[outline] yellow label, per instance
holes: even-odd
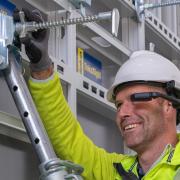
[[[78,48],[78,52],[76,53],[78,53],[77,64],[77,72],[81,73],[79,74],[84,74],[84,50],[80,48]]]

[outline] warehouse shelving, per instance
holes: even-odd
[[[152,43],[156,44],[157,48],[160,52],[162,54],[168,58],[173,60],[174,59],[178,59],[180,54],[180,38],[170,29],[161,21],[155,16],[150,12],[148,12],[148,16],[146,19],[146,30],[147,34],[146,37],[149,43],[150,42],[154,42]],[[168,51],[166,50],[169,49]]]
[[[177,47],[178,51],[180,47],[179,39],[176,34],[169,29],[160,19],[156,17],[149,11],[147,12],[148,16],[145,20],[147,28],[150,34],[151,33],[157,33],[158,31],[158,38],[162,39],[162,35],[166,40],[164,41],[171,46],[174,46],[175,49],[171,49],[174,51]],[[121,0],[123,1],[115,0],[111,1],[109,0],[105,1],[99,0],[101,1],[93,1],[92,8],[97,6],[98,8],[100,5],[102,9],[102,7],[105,9],[111,9],[114,7],[118,8],[121,15],[121,17],[125,17],[132,18],[136,16],[135,8],[132,0]],[[47,13],[48,10],[52,10],[54,6],[58,7],[59,5],[61,10],[62,9],[64,8],[66,10],[74,9],[73,7],[68,1],[66,2],[62,0],[52,0],[54,1],[49,1],[49,3],[45,3],[46,8],[44,8]],[[32,0],[28,0],[26,1],[36,6],[37,7],[39,7],[40,2]],[[96,11],[97,13],[98,9],[97,7],[95,13]],[[158,45],[158,39],[156,39],[157,43]],[[56,10],[56,8],[53,9]]]
[[[76,90],[80,92],[80,94],[87,96],[88,98],[93,100],[93,101],[103,105],[105,107],[114,111],[115,113],[115,108],[113,104],[109,103],[106,99],[106,97],[107,89],[91,80],[76,72],[72,72],[70,68],[65,64],[56,60],[53,59],[55,63],[55,69],[57,69],[57,73],[58,72],[61,79],[64,80],[64,83],[71,84],[72,81],[76,81],[74,83]],[[88,103],[90,101],[83,101],[82,99],[82,102],[87,102],[85,103],[90,107]],[[100,110],[99,113],[101,112]],[[96,107],[95,105],[94,107]],[[92,106],[91,108],[93,108]],[[74,78],[75,77],[77,78]],[[93,104],[92,105],[93,107]]]
[[[98,25],[94,23],[88,24],[88,25],[81,27],[77,27],[77,35],[76,35],[78,42],[80,41],[88,47],[84,50],[87,52],[100,60],[102,64],[102,84],[105,88],[109,88],[112,83],[116,73],[119,68],[122,64],[127,59],[131,52],[121,41],[115,38],[108,32],[103,29]],[[104,47],[99,45],[92,40],[95,37],[102,38],[103,41],[107,44],[108,44],[108,47]],[[77,47],[79,46],[77,42]]]

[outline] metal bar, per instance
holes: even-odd
[[[40,162],[39,168],[41,173],[40,180],[65,180],[67,175],[70,177],[74,177],[78,180],[82,180],[80,174],[84,170],[80,166],[71,163],[67,163],[58,159],[51,145],[39,115],[36,109],[24,79],[22,75],[20,66],[18,61],[20,60],[20,55],[13,46],[8,46],[8,54],[9,64],[7,68],[2,71],[9,88],[14,99],[16,105],[21,117],[31,142],[38,158]],[[75,174],[70,174],[69,176],[67,170],[71,173],[77,173]]]
[[[102,20],[109,19],[111,18],[112,12],[109,12],[105,13],[99,13],[98,15],[94,15],[90,16],[76,18],[66,19],[60,21],[46,22],[38,23],[34,22],[16,23],[15,28],[17,33],[22,34],[20,33],[24,30],[28,32],[28,31],[30,32],[35,31],[39,29],[45,29],[54,27],[67,25],[80,24],[91,22],[98,21]]]
[[[122,42],[116,38],[113,38],[110,34],[109,32],[104,29],[99,25],[94,23],[93,23],[86,24],[87,27],[97,34],[102,37],[107,41],[113,45],[115,47],[125,54],[127,56],[129,56],[131,54],[131,50],[124,46]],[[116,61],[115,63],[117,63]]]
[[[180,0],[175,1],[171,2],[173,1],[169,2],[168,2],[153,4],[144,4],[144,9],[152,9],[162,7],[176,5],[180,4]]]
[[[16,59],[15,55],[13,54],[12,50],[9,50],[9,65],[3,72],[8,85],[14,99],[15,103],[16,104],[21,117],[32,144],[36,152],[40,162],[45,162],[49,160],[49,159],[53,159],[57,157],[56,156],[50,143],[47,135],[44,128],[34,104],[30,94],[20,70],[19,65],[15,59]]]

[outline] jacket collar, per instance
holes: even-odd
[[[167,144],[164,150],[161,154],[159,158],[153,163],[152,167],[159,163],[165,163],[171,165],[179,165],[180,163],[180,134],[177,134],[179,140],[175,148],[173,148],[171,144]],[[122,165],[122,166],[127,172],[133,165],[133,170],[132,170],[137,176],[137,172],[134,167],[137,166],[137,155],[129,156],[131,155],[125,155],[121,162],[122,163],[112,163],[118,172],[118,168]],[[121,164],[120,166],[117,164]]]

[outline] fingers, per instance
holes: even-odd
[[[33,21],[38,22],[36,23],[43,22],[43,19],[40,12],[37,10],[33,10],[32,13],[29,9],[25,8],[22,8],[22,10],[24,13],[25,17],[25,21],[29,21],[27,22]],[[15,9],[13,13],[13,16],[14,22],[20,22],[20,18],[19,13],[20,10],[19,9]]]
[[[13,13],[13,18],[14,22],[19,22],[20,20],[19,13],[19,9],[15,9]]]
[[[45,38],[48,34],[47,35],[48,31],[45,29],[41,29],[43,30],[39,30],[37,31],[32,33],[33,38],[39,41],[41,41],[45,39]]]
[[[27,20],[28,21],[34,21],[38,23],[43,22],[43,19],[41,14],[39,10],[36,9],[31,12],[27,9],[23,9],[23,10],[25,13]],[[37,31],[32,33],[32,37],[37,40],[40,41],[44,40],[47,35],[49,35],[46,33],[48,33],[46,29],[41,29],[43,30],[39,30]]]
[[[24,37],[20,39],[21,43],[22,43],[26,46],[30,46],[29,45],[31,42],[31,38],[29,34],[27,34],[26,37]]]
[[[16,33],[14,36],[13,43],[13,45],[17,47],[17,48],[21,50],[21,42],[19,37]]]
[[[25,36],[27,37],[21,38],[21,44],[22,42],[25,46],[25,49],[26,53],[29,58],[29,59],[31,62],[31,63],[35,64],[39,62],[40,61],[42,57],[42,53],[40,49],[38,47],[37,42],[35,42],[29,37],[30,35]]]
[[[25,35],[27,36],[23,38],[19,38],[19,35],[17,34],[16,38],[14,41],[14,45],[20,48],[21,47],[21,43],[25,45],[25,47],[26,53],[32,63],[38,63],[42,56],[42,49],[37,46],[41,43],[47,42],[47,40],[49,36],[49,31],[45,29],[43,29],[30,33],[30,32]],[[38,23],[41,22],[43,22],[43,19],[40,12],[37,10],[30,11],[29,9],[23,8],[22,10],[24,13],[26,22],[30,22],[34,21]],[[17,9],[16,9],[13,14],[14,22],[20,22],[19,10]]]
[[[29,22],[34,21],[38,23],[43,22],[43,19],[41,14],[39,10],[35,9],[36,10],[30,11],[30,10],[26,8],[22,8],[22,10],[24,13],[25,17],[25,21]],[[39,41],[41,41],[45,39],[46,37],[47,35],[48,37],[48,31],[44,29],[43,30],[39,30],[35,32],[30,33],[32,34],[31,38],[33,38]],[[13,16],[14,22],[20,22],[19,9],[15,9],[13,13]],[[15,43],[19,45],[19,41],[18,43]],[[22,43],[24,42],[22,41],[21,41]]]
[[[33,10],[32,12],[30,11],[28,10],[30,9],[22,8],[22,12],[23,11],[25,15],[26,21],[34,21],[38,23],[41,22],[43,22],[43,19],[40,12],[37,10]]]
[[[39,41],[44,40],[47,35],[48,37],[48,31],[45,29],[41,29],[43,30],[39,30],[37,31],[32,33],[33,38]],[[36,9],[32,11],[31,14],[30,16],[29,14],[30,19],[29,20],[31,19],[31,21],[39,22],[43,22],[43,19],[41,14],[40,11],[39,11]]]
[[[39,62],[40,61],[42,57],[42,53],[40,49],[34,44],[32,40],[29,39],[27,44],[27,42],[26,41],[25,47],[26,53],[29,58],[31,62],[31,63],[35,64]]]

